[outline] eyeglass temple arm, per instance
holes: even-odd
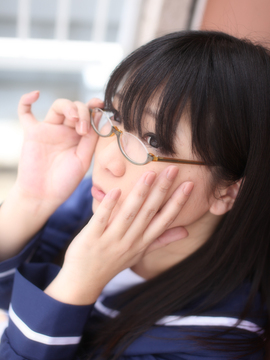
[[[201,161],[187,160],[177,159],[164,157],[156,156],[152,154],[148,154],[152,156],[152,161],[163,162],[179,163],[183,164],[200,165],[206,165],[205,163]]]

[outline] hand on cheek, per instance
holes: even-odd
[[[143,174],[110,222],[111,215],[121,195],[120,189],[111,189],[100,204],[91,220],[73,241],[67,251],[64,264],[59,276],[63,283],[69,282],[69,289],[66,297],[62,291],[57,300],[79,304],[87,304],[95,301],[104,286],[119,272],[135,264],[143,257],[145,253],[156,249],[187,235],[186,230],[181,228],[167,230],[185,204],[193,188],[193,183],[187,181],[179,186],[161,209],[160,208],[174,182],[178,172],[178,167],[170,166],[157,177],[155,173],[150,171]],[[49,286],[49,295],[53,296],[53,292]]]

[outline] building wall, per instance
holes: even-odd
[[[143,0],[140,19],[138,26],[136,42],[136,47],[138,47],[157,37],[173,32],[188,29],[190,24],[195,0]]]
[[[201,29],[207,29],[224,31],[237,37],[246,37],[255,41],[259,41],[270,45],[270,1],[268,0],[208,0],[206,6],[202,22]]]

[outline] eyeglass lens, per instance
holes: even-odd
[[[144,164],[147,162],[148,154],[147,150],[144,145],[137,137],[130,133],[123,131],[120,137],[120,143],[121,149],[128,159],[135,163],[140,164]],[[92,113],[92,118],[95,129],[99,135],[104,136],[110,136],[113,131],[113,120],[112,123],[109,119],[110,113],[107,114],[100,109],[95,109]]]
[[[92,117],[94,126],[95,126],[95,130],[102,136],[109,136],[112,130],[112,127],[105,113],[99,109],[95,109],[92,113]]]

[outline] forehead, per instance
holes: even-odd
[[[158,101],[150,100],[149,98],[149,104],[146,105],[143,111],[144,114],[147,115],[151,116],[154,120],[156,119],[157,115],[156,109],[158,105],[157,102]],[[119,108],[121,104],[122,101],[124,101],[123,96],[122,97],[121,93],[116,93],[113,99],[112,104],[116,110],[119,110]]]
[[[129,115],[129,119],[124,118],[123,121],[125,127],[129,123],[133,123],[133,131],[141,131],[139,130],[145,131],[151,128],[154,133],[157,124],[156,124],[158,116],[158,101],[156,100],[149,99],[146,104],[143,108],[141,112],[141,116],[134,121],[134,119],[131,120],[132,115],[136,114],[136,104],[132,104],[130,108]],[[121,93],[117,93],[114,98],[112,104],[115,109],[121,114],[125,99],[123,97]]]

